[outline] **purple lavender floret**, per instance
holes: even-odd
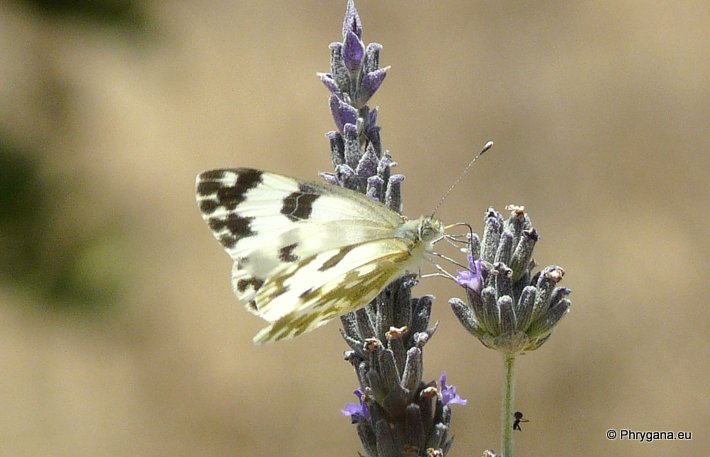
[[[341,410],[341,413],[346,416],[350,417],[353,424],[363,421],[370,421],[370,415],[368,407],[364,400],[364,395],[362,390],[359,388],[352,392],[358,397],[359,403],[346,403],[345,408]]]
[[[329,90],[330,92],[334,94],[338,92],[338,87],[336,83],[331,74],[325,73],[319,73],[318,75],[323,83]]]
[[[365,55],[365,46],[355,33],[348,31],[344,37],[343,48],[343,58],[345,66],[352,72],[356,72],[359,71],[363,64],[363,60]]]
[[[455,404],[466,405],[468,400],[462,398],[458,395],[456,386],[446,384],[446,373],[444,372],[441,376],[440,381],[442,401],[445,405]]]
[[[339,132],[343,132],[346,125],[350,125],[354,127],[358,118],[358,110],[345,102],[336,95],[331,95],[330,104],[331,113]]]
[[[360,89],[357,93],[357,97],[355,100],[355,105],[364,105],[375,93],[379,89],[387,74],[389,67],[385,67],[368,73],[363,77],[360,85]]]
[[[488,271],[484,267],[484,262],[481,260],[476,260],[470,255],[467,256],[469,269],[463,270],[458,270],[457,273],[456,282],[460,285],[465,287],[470,293],[474,293],[480,295],[483,285],[483,281],[488,277]]]
[[[358,39],[362,39],[363,29],[362,24],[358,13],[355,7],[354,1],[348,0],[346,8],[346,12],[344,18],[342,32],[344,38],[348,32],[352,32],[356,35]]]

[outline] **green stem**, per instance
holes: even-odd
[[[513,457],[513,449],[514,445],[513,440],[514,399],[515,389],[515,360],[516,354],[504,354],[503,358],[504,366],[504,378],[501,411],[501,421],[502,427],[501,434],[501,447],[503,451],[502,457]]]

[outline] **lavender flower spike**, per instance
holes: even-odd
[[[342,317],[343,337],[351,350],[346,353],[346,358],[354,368],[364,394],[363,399],[370,415],[369,420],[363,420],[361,414],[357,418],[358,432],[369,457],[398,456],[425,456],[428,449],[441,450],[445,456],[452,443],[449,433],[452,415],[450,408],[452,404],[463,404],[454,387],[446,385],[445,376],[439,392],[434,381],[427,383],[423,381],[423,354],[424,346],[435,332],[435,326],[429,326],[432,301],[431,297],[412,298],[410,289],[413,284],[413,276],[390,285],[376,301],[367,307]],[[372,448],[372,442],[366,442],[365,437],[373,437],[376,447],[397,450],[393,454],[367,451]],[[350,407],[351,411],[359,414],[360,410]]]
[[[456,387],[446,385],[446,376],[442,376],[439,389],[436,381],[424,382],[423,349],[435,332],[436,324],[430,325],[432,296],[412,297],[411,288],[417,283],[415,275],[408,275],[389,284],[379,296],[366,307],[341,317],[343,338],[350,349],[345,354],[345,359],[352,364],[360,387],[355,391],[360,403],[349,403],[341,412],[355,424],[366,457],[410,457],[445,456],[451,448],[451,405],[466,403],[456,392]],[[343,24],[343,43],[331,43],[330,71],[318,75],[330,93],[330,109],[337,130],[327,134],[334,171],[321,174],[327,182],[361,192],[399,212],[402,206],[400,188],[405,176],[392,174],[391,169],[395,164],[388,152],[382,150],[377,110],[367,106],[368,101],[381,86],[388,68],[379,69],[379,56],[382,46],[373,42],[364,46],[362,24],[353,1],[349,0]]]
[[[554,328],[569,310],[572,303],[565,297],[571,293],[571,289],[556,287],[566,272],[560,267],[552,265],[533,275],[532,270],[536,265],[532,260],[532,252],[538,236],[529,217],[521,206],[509,205],[510,217],[505,221],[501,214],[490,208],[487,213],[482,243],[476,238],[471,246],[468,258],[469,270],[459,271],[456,281],[465,288],[468,304],[457,298],[452,298],[449,302],[462,325],[486,346],[508,354],[520,353],[537,349],[549,338]]]

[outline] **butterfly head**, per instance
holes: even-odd
[[[429,217],[423,216],[419,219],[418,230],[418,237],[421,241],[428,242],[432,242],[444,236],[444,228],[443,224],[440,220],[430,216]]]

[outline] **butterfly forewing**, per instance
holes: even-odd
[[[262,246],[265,239],[276,240],[279,235],[293,231],[317,229],[317,238],[311,252],[302,252],[303,255],[312,254],[334,246],[371,239],[372,231],[380,231],[384,236],[403,222],[401,217],[380,203],[356,192],[334,186],[303,182],[285,176],[247,168],[206,171],[197,177],[197,200],[205,220],[213,230],[215,236],[234,259],[239,258]],[[348,230],[347,222],[360,221],[369,229],[369,234],[359,230]],[[299,239],[299,234],[287,235],[287,239]],[[350,238],[343,239],[335,234],[344,234]],[[332,235],[331,240],[321,235]]]

